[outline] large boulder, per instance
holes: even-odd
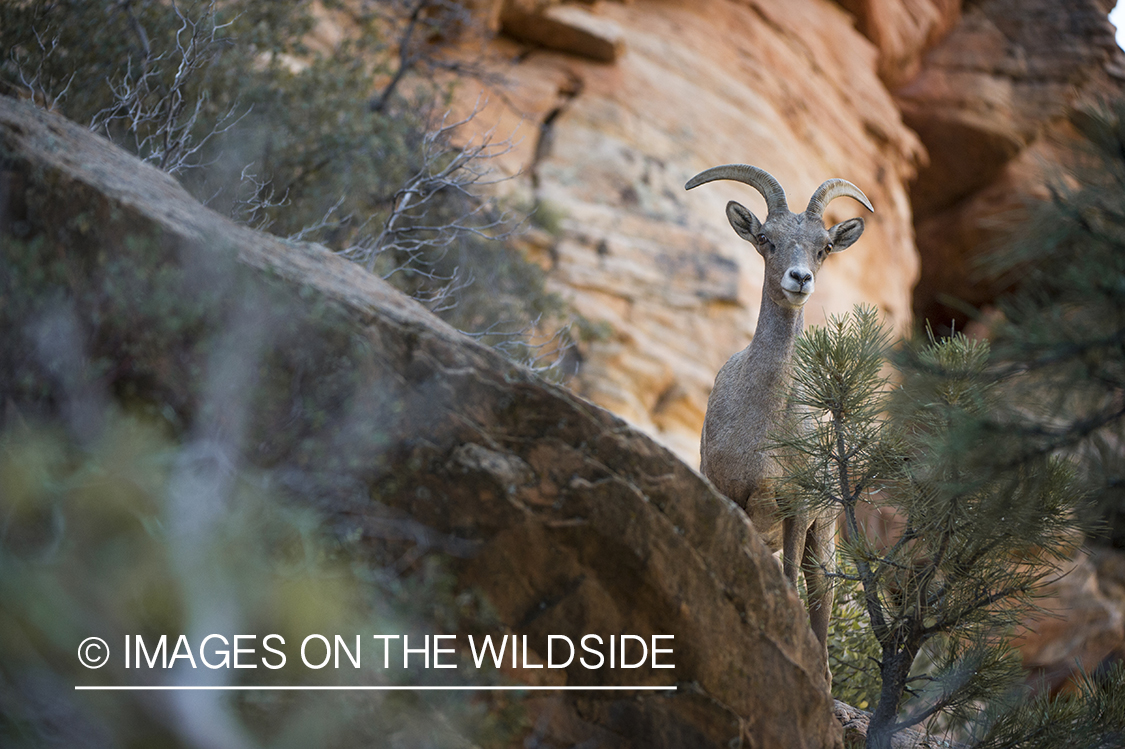
[[[591,671],[574,667],[550,675],[568,685],[677,685],[675,692],[565,692],[527,702],[536,739],[547,744],[655,747],[839,747],[843,744],[816,643],[799,600],[745,515],[674,455],[602,408],[536,377],[452,329],[376,277],[318,246],[282,241],[231,223],[196,203],[174,180],[72,123],[9,98],[0,97],[0,237],[3,271],[22,290],[50,287],[47,294],[5,298],[0,380],[9,419],[59,419],[68,413],[67,391],[94,386],[123,407],[153,409],[186,433],[209,419],[238,448],[238,459],[269,473],[280,491],[359,532],[375,558],[393,559],[409,575],[418,556],[441,552],[450,558],[456,591],[476,591],[488,601],[502,631],[528,635],[533,660],[543,661],[547,634],[674,634],[674,670]],[[89,369],[51,370],[28,335],[40,317],[64,309],[80,351],[56,352],[67,361],[98,363]],[[204,416],[204,390],[231,399],[237,384],[252,388],[234,407]],[[242,364],[206,374],[216,339]]]

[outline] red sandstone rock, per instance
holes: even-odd
[[[856,16],[858,30],[879,49],[878,72],[885,84],[892,89],[908,82],[918,74],[923,54],[949,32],[956,24],[960,17],[961,0],[837,0],[840,4]]]
[[[1113,3],[1108,0],[985,0],[966,9],[958,26],[924,57],[920,74],[894,93],[906,123],[918,133],[931,156],[910,191],[924,273],[915,295],[915,314],[947,327],[950,319],[965,320],[964,311],[941,303],[944,294],[977,305],[987,303],[1004,285],[980,280],[974,258],[1005,231],[992,220],[1041,190],[1043,164],[1060,164],[1047,136],[1066,132],[1065,116],[1081,101],[1121,92],[1119,67],[1123,58],[1107,15]]]

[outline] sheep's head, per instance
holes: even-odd
[[[751,243],[764,258],[766,267],[765,293],[776,303],[784,307],[797,308],[803,306],[813,292],[816,274],[828,254],[846,249],[860,237],[864,229],[863,218],[853,218],[825,229],[822,213],[829,202],[838,197],[851,197],[873,211],[868,199],[854,184],[842,179],[829,179],[815,191],[804,213],[796,214],[789,211],[784,191],[776,179],[763,170],[753,166],[732,164],[709,169],[695,176],[686,184],[685,189],[691,189],[702,184],[721,179],[737,181],[750,185],[760,191],[767,203],[767,217],[763,223],[741,204],[731,200],[727,205],[726,213],[733,228],[740,236]]]

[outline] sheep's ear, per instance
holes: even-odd
[[[739,236],[750,242],[761,252],[763,248],[759,246],[759,238],[762,228],[761,222],[747,209],[736,201],[729,201],[726,207],[726,213],[731,226]]]
[[[865,228],[864,219],[856,217],[832,226],[828,231],[831,248],[831,252],[839,252],[850,246],[859,239]]]

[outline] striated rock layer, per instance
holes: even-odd
[[[528,246],[550,270],[550,283],[586,316],[611,325],[610,338],[586,346],[576,389],[661,440],[692,466],[698,464],[698,443],[706,401],[718,368],[751,339],[759,308],[763,268],[761,258],[728,227],[724,203],[733,198],[764,215],[764,202],[753,189],[732,183],[709,184],[686,194],[683,184],[702,169],[730,162],[751,163],[772,172],[787,190],[792,208],[802,211],[812,191],[825,179],[841,176],[861,186],[876,208],[874,216],[852,201],[839,199],[827,209],[828,222],[864,214],[868,229],[857,245],[826,262],[805,319],[811,325],[862,302],[877,305],[899,331],[910,322],[910,293],[918,274],[907,185],[923,152],[878,76],[879,51],[854,28],[854,18],[828,0],[638,2],[563,6],[582,30],[602,28],[613,57],[589,53],[590,45],[536,45],[526,15],[494,43],[500,54],[516,61],[502,70],[509,83],[493,90],[477,125],[504,135],[515,131],[516,146],[504,162],[508,172],[522,174],[510,188],[528,197],[558,228],[529,235]],[[540,32],[564,17],[549,5]]]
[[[0,332],[0,387],[8,413],[59,419],[67,408],[64,388],[37,367],[33,342],[24,334],[41,314],[68,312],[85,350],[73,355],[105,364],[83,385],[81,370],[67,373],[69,383],[98,388],[133,409],[150,407],[186,429],[202,421],[203,390],[230,385],[227,361],[209,382],[208,361],[220,336],[239,336],[240,367],[255,376],[253,392],[234,394],[245,406],[212,416],[239,446],[240,457],[296,502],[308,502],[353,531],[374,555],[396,560],[406,573],[421,556],[440,553],[451,560],[455,594],[476,590],[491,605],[494,631],[529,635],[531,662],[544,661],[547,634],[673,634],[675,670],[551,670],[549,677],[571,685],[678,685],[677,692],[571,692],[526,703],[532,717],[517,744],[616,747],[842,747],[842,735],[823,676],[823,664],[798,598],[743,513],[662,447],[598,406],[540,380],[447,326],[378,278],[318,246],[283,241],[233,224],[199,205],[169,177],[70,122],[0,96],[0,243],[35,249],[6,269],[35,284],[46,275],[59,279],[46,294],[8,312],[12,324]],[[68,685],[59,704],[74,699]]]

